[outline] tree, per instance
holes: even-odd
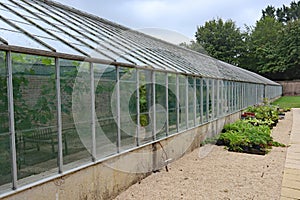
[[[195,35],[198,43],[205,48],[209,55],[218,59],[235,65],[239,65],[239,58],[245,48],[244,47],[243,35],[240,30],[231,19],[224,22],[222,19],[215,19],[205,23],[205,25],[198,27]]]
[[[256,24],[249,37],[249,48],[248,57],[251,58],[251,70],[262,74],[272,72],[277,66],[278,59],[277,52],[277,46],[279,42],[279,33],[282,28],[282,24],[274,18],[269,16],[265,16],[255,23]]]
[[[300,20],[295,20],[297,21],[292,21],[288,22],[286,26],[284,26],[279,35],[279,43],[277,47],[277,52],[278,60],[277,67],[272,69],[273,74],[274,73],[275,77],[277,80],[284,79],[299,79],[300,75],[300,70],[299,72],[300,66]]]
[[[263,18],[268,17],[276,18],[275,17],[275,7],[271,6],[267,6],[267,8],[266,9],[262,11],[263,17]]]

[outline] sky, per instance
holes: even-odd
[[[243,30],[245,24],[249,26],[255,25],[255,22],[261,18],[261,11],[269,5],[272,5],[276,7],[282,7],[282,5],[290,5],[291,0],[59,0],[60,3],[67,5],[92,14],[133,29],[144,32],[151,35],[156,36],[174,43],[179,42],[176,40],[188,40],[195,39],[194,36],[198,26],[203,26],[205,22],[214,19],[221,18],[224,20],[232,19],[236,24],[239,27]]]

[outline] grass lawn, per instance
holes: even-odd
[[[274,105],[278,105],[282,108],[300,108],[300,96],[284,96],[271,103]]]

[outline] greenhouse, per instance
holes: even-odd
[[[262,102],[264,98],[273,99],[281,96],[282,90],[280,85],[259,75],[193,51],[163,41],[106,20],[48,0],[0,0],[0,116],[0,198],[67,175],[116,157],[123,154],[149,146],[239,112],[245,108]]]

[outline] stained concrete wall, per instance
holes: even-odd
[[[149,175],[154,171],[163,168],[166,164],[176,160],[185,154],[190,152],[200,146],[200,142],[206,138],[219,134],[225,124],[235,122],[240,116],[240,112],[231,115],[181,133],[152,144],[147,145],[104,161],[99,163],[96,163],[85,168],[74,172],[63,175],[60,177],[32,187],[18,191],[4,198],[4,200],[54,200],[69,200],[83,200],[106,199],[111,199],[121,192],[127,189],[128,187]]]
[[[300,95],[300,80],[296,80],[294,81],[279,81],[277,82],[283,86],[283,96],[296,96]]]

